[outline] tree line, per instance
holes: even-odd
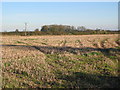
[[[41,30],[37,29],[36,29],[33,31],[19,31],[17,28],[15,31],[9,32],[2,32],[2,35],[22,35],[20,36],[29,35],[81,35],[96,34],[120,34],[120,30],[116,31],[105,30],[97,29],[96,30],[88,29],[83,26],[78,26],[77,28],[73,26],[65,25],[45,25],[43,26],[42,26]]]

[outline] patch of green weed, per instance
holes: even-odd
[[[4,66],[7,67],[11,65],[11,62],[8,62],[4,63]]]

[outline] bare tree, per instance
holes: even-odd
[[[78,25],[77,30],[81,31],[85,31],[87,29],[83,26],[79,26]]]
[[[27,23],[25,23],[25,37],[27,35],[26,30],[27,32]]]

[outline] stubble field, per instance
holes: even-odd
[[[119,79],[118,74],[119,76],[119,64],[118,64],[120,56],[120,39],[118,34],[112,34],[108,35],[72,35],[50,36],[2,36],[1,42],[2,54],[2,64],[3,88],[65,88],[63,87],[70,88],[119,88],[119,82],[118,84]]]

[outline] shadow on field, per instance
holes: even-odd
[[[52,81],[48,83],[52,86],[56,86],[56,87],[58,86],[63,87],[78,88],[76,87],[81,88],[120,88],[119,83],[120,77],[104,76],[94,74],[90,74],[81,72],[74,72],[74,73],[67,75],[62,75],[61,73],[57,75],[57,79],[65,81],[60,84],[61,83],[54,82]],[[27,50],[23,48],[27,48],[29,50],[38,50],[43,53],[46,54],[54,54],[68,52],[74,54],[82,54],[93,51],[99,51],[103,53],[106,57],[112,56],[116,56],[116,52],[118,54],[120,53],[120,49],[112,48],[103,49],[101,48],[97,48],[85,47],[81,48],[65,47],[60,47],[44,46],[35,46],[19,45],[0,45],[3,47],[12,47],[12,48],[25,50]],[[31,48],[33,49],[30,49]]]
[[[67,87],[72,88],[120,88],[119,83],[120,77],[107,76],[103,76],[92,74],[85,73],[81,72],[75,72],[71,75],[58,75],[58,79],[66,81],[62,84],[57,83],[53,82],[50,82],[52,86],[52,84],[53,84],[57,86]]]
[[[28,50],[33,50],[35,47],[35,49],[40,51],[41,52],[45,54],[58,54],[62,53],[67,52],[74,54],[85,54],[92,51],[99,51],[105,55],[105,56],[109,58],[111,56],[116,56],[116,54],[120,54],[120,49],[114,48],[97,48],[85,47],[81,48],[67,47],[61,47],[47,46],[34,46],[20,45],[0,45],[3,47],[12,47],[16,49],[21,49],[28,48]]]

